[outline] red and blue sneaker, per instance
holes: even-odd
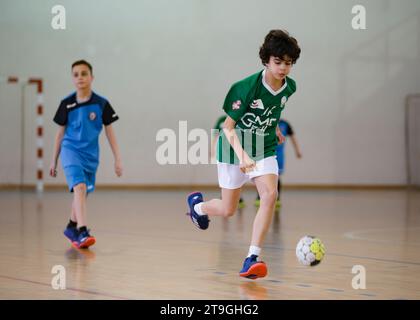
[[[80,231],[78,237],[75,241],[72,242],[73,247],[80,249],[85,249],[93,245],[96,241],[94,237],[89,234],[90,229],[85,231]]]
[[[64,230],[64,234],[70,241],[72,243],[78,240],[79,232],[77,228],[75,227],[68,227]]]
[[[267,274],[267,268],[266,264],[262,261],[257,261],[258,256],[256,255],[250,255],[252,256],[246,258],[244,262],[243,267],[239,274],[241,276],[250,279],[255,279],[265,277]]]
[[[197,227],[203,230],[207,229],[209,225],[209,222],[208,215],[200,215],[194,210],[194,206],[199,203],[203,202],[203,196],[201,192],[194,192],[188,195],[187,202],[190,210],[189,214],[192,221]]]

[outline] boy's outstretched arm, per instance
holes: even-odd
[[[57,165],[59,156],[61,149],[61,144],[65,131],[65,126],[59,126],[59,128],[57,131],[54,142],[53,153],[52,159],[50,167],[49,173],[51,177],[56,177],[57,175]]]
[[[242,147],[240,141],[234,128],[236,123],[230,116],[227,116],[226,121],[225,119],[223,130],[229,142],[238,158],[240,162],[240,169],[245,173],[253,170],[256,168],[256,164],[254,160],[249,157],[249,156]]]
[[[291,137],[291,140],[295,150],[296,157],[298,158],[302,158],[302,154],[301,154],[299,146],[297,142],[297,140],[294,134],[293,134],[289,137]]]
[[[114,156],[114,168],[115,172],[118,177],[122,176],[123,171],[120,153],[113,128],[111,124],[110,124],[106,126],[105,127],[105,132],[112,151]]]

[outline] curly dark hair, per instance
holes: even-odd
[[[282,58],[286,56],[291,59],[293,64],[295,64],[300,55],[301,50],[296,39],[290,36],[288,32],[283,30],[271,30],[266,36],[263,44],[260,48],[259,55],[264,65],[268,63],[271,56]]]

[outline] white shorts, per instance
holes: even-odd
[[[219,187],[227,189],[235,189],[240,188],[247,182],[257,177],[269,174],[273,174],[278,176],[278,164],[275,156],[270,156],[272,157],[265,158],[256,162],[256,167],[254,170],[247,173],[243,173],[240,169],[239,165],[217,162]]]

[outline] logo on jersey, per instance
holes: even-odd
[[[260,109],[264,110],[264,106],[262,100],[260,99],[256,99],[258,100],[253,100],[253,101],[250,106],[253,109]]]
[[[232,106],[232,110],[236,110],[240,109],[241,103],[241,102],[242,101],[238,100],[234,102],[233,102]]]
[[[95,112],[91,112],[89,115],[89,119],[92,121],[94,121],[96,118],[96,113]]]
[[[287,101],[287,97],[285,96],[284,95],[281,99],[281,106],[284,107],[284,106]]]
[[[249,130],[260,136],[267,136],[269,133],[266,132],[266,130],[277,125],[278,119],[273,116],[273,110],[278,106],[273,106],[265,109],[264,113],[260,115],[256,115],[252,112],[245,113],[243,117],[240,120],[243,125]]]
[[[66,106],[68,110],[69,109],[75,107],[77,104],[78,103],[74,103],[70,104]]]

